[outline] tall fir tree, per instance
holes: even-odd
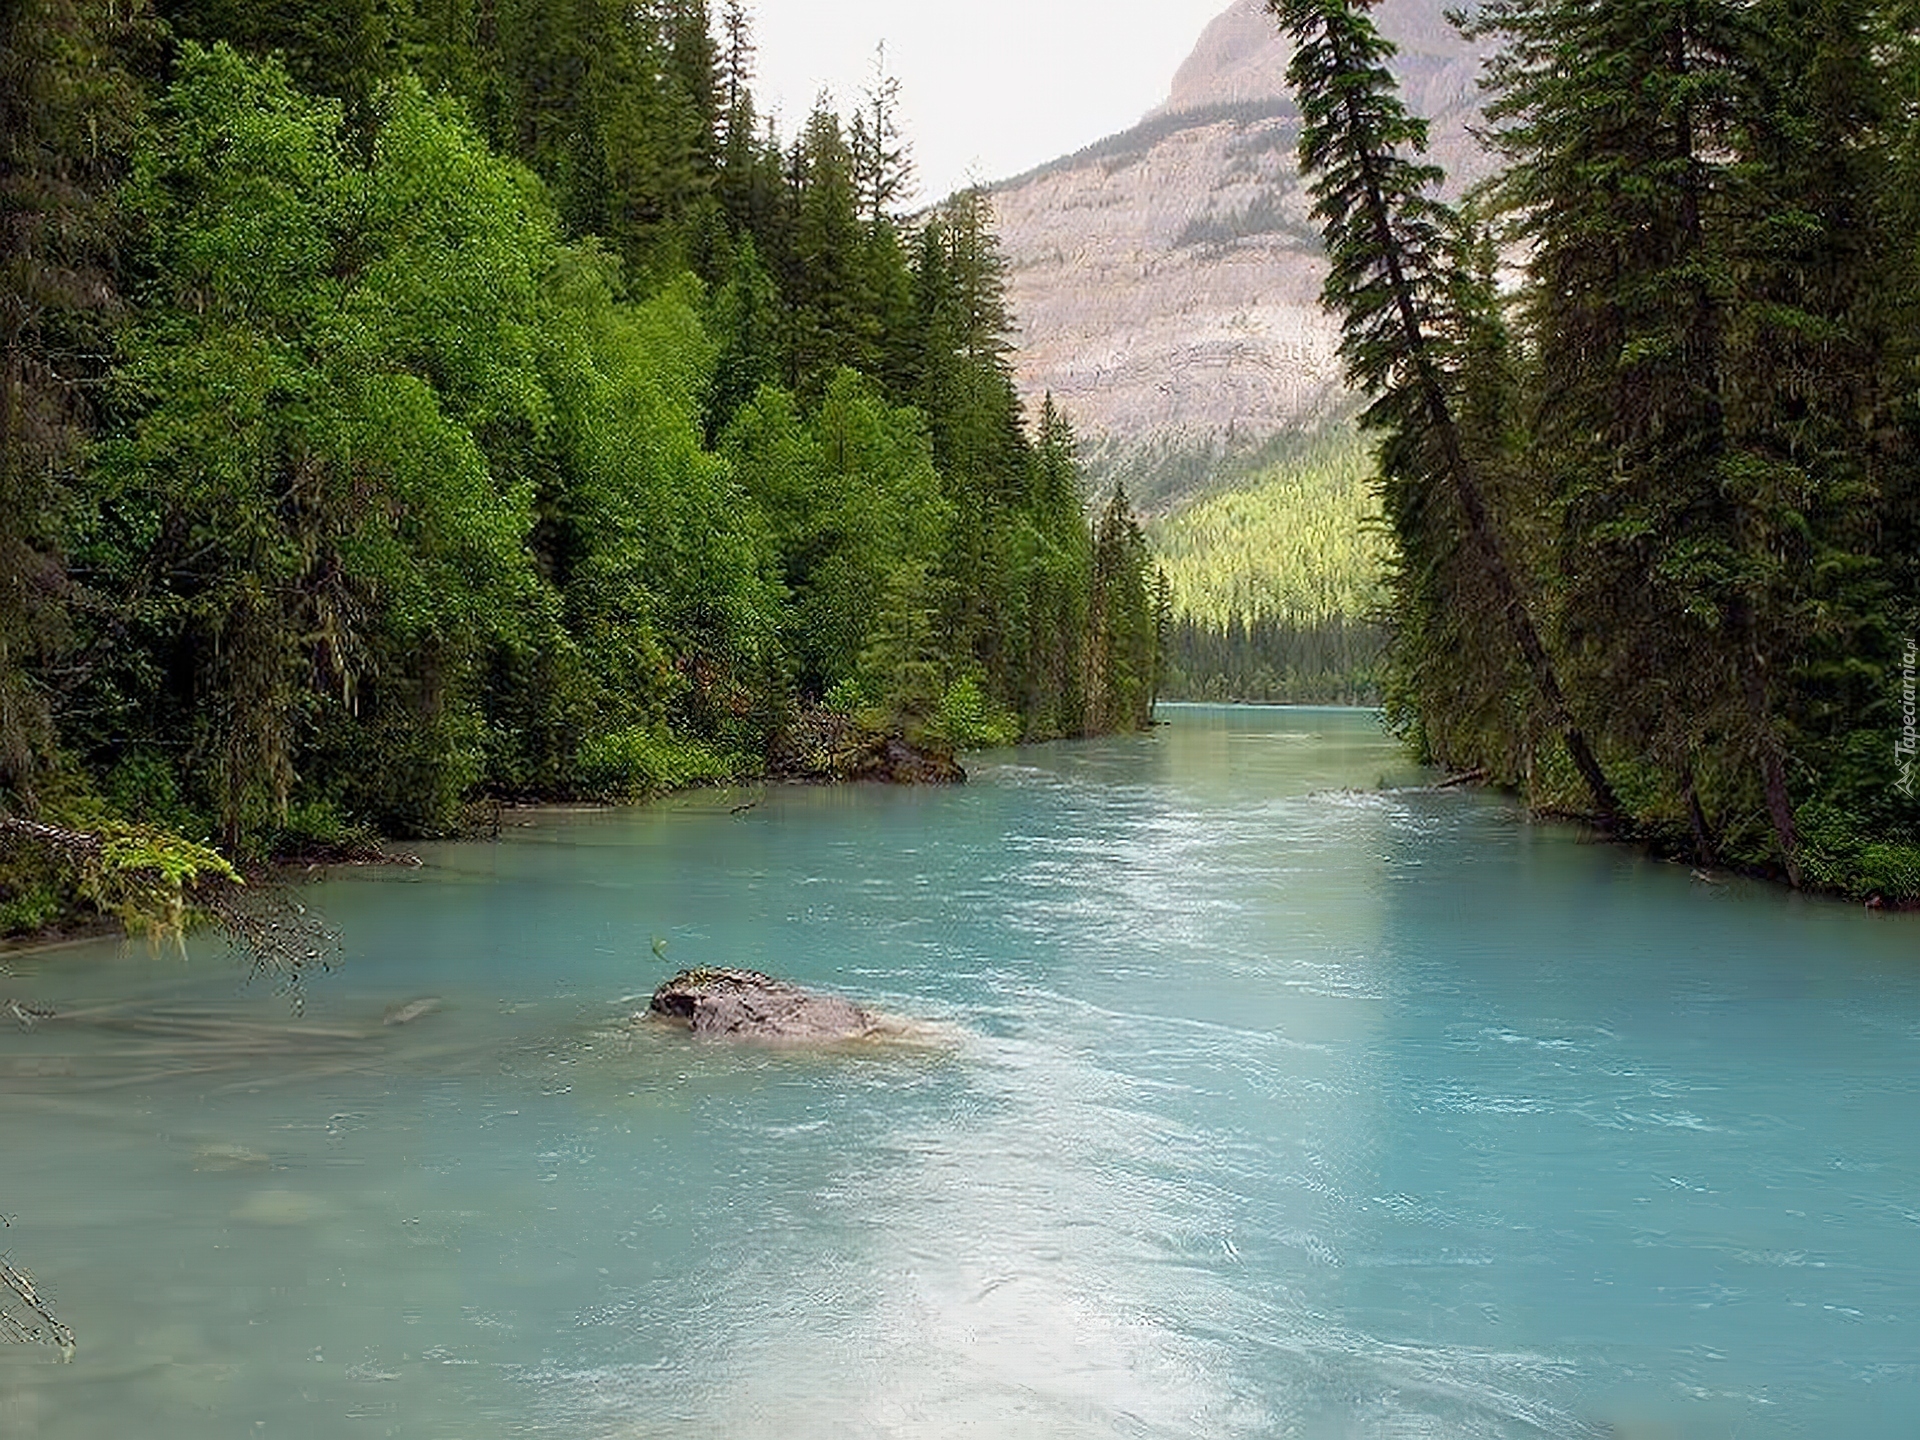
[[[48,670],[67,638],[69,593],[60,512],[86,486],[83,467],[122,310],[117,263],[121,224],[115,193],[143,100],[135,69],[156,40],[150,12],[141,4],[106,7],[80,0],[20,0],[0,8],[0,809],[31,804],[55,743],[51,690],[74,683],[72,674],[54,678]]]
[[[1423,551],[1448,539],[1422,533],[1422,520],[1439,493],[1458,509],[1461,540],[1474,551],[1479,581],[1486,586],[1531,679],[1538,702],[1560,737],[1601,822],[1618,823],[1621,808],[1582,725],[1577,721],[1488,503],[1484,481],[1461,434],[1450,381],[1433,333],[1445,325],[1454,217],[1431,196],[1440,172],[1417,158],[1426,147],[1426,124],[1406,113],[1386,62],[1394,50],[1371,23],[1367,0],[1268,0],[1268,7],[1297,46],[1287,74],[1302,111],[1300,166],[1313,178],[1314,214],[1322,223],[1331,267],[1322,302],[1343,317],[1342,351],[1351,383],[1372,398],[1364,420],[1387,435],[1382,454],[1384,508],[1410,564],[1421,565]]]

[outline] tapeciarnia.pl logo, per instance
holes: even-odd
[[[1899,775],[1895,787],[1910,800],[1914,797],[1914,775],[1916,751],[1920,736],[1917,732],[1916,670],[1920,657],[1920,648],[1910,636],[1906,641],[1902,657],[1901,684],[1901,704],[1902,726],[1895,744],[1895,760]]]

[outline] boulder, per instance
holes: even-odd
[[[650,1015],[687,1027],[694,1035],[783,1042],[831,1042],[865,1037],[876,1029],[875,1017],[850,1002],[833,996],[815,995],[789,983],[751,970],[701,967],[680,972],[656,989],[649,1004]]]
[[[777,738],[770,755],[769,772],[775,779],[813,783],[868,781],[897,784],[952,784],[965,782],[966,776],[950,749],[925,741],[916,741],[899,732],[874,729],[842,713],[815,706],[795,714]]]

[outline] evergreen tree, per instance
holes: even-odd
[[[817,394],[834,372],[844,366],[860,367],[867,357],[866,297],[861,289],[860,234],[852,161],[839,120],[821,98],[791,156],[794,216],[790,262],[782,288],[790,309],[789,384],[802,394]]]
[[[319,8],[296,0],[158,0],[157,11],[178,38],[207,45],[222,42],[256,56],[278,55],[296,82],[311,93],[343,101],[356,122],[365,122],[374,92],[381,82],[397,73],[405,42],[393,7],[376,0],[343,0]]]
[[[884,43],[876,49],[872,79],[850,125],[849,144],[852,155],[855,187],[861,215],[870,229],[877,229],[894,215],[896,206],[909,195],[914,177],[910,151],[899,126],[900,82],[886,70]]]
[[[1580,653],[1586,689],[1609,698],[1609,727],[1619,741],[1670,768],[1685,796],[1698,848],[1712,848],[1710,819],[1698,802],[1703,758],[1730,809],[1741,814],[1751,775],[1787,876],[1798,884],[1801,861],[1782,715],[1795,649],[1796,572],[1804,573],[1809,473],[1776,443],[1775,407],[1795,408],[1786,383],[1810,322],[1830,334],[1840,318],[1816,284],[1808,304],[1788,305],[1778,286],[1812,256],[1791,236],[1808,222],[1805,186],[1782,170],[1782,110],[1755,87],[1759,75],[1786,82],[1792,68],[1771,47],[1752,7],[1695,0],[1658,0],[1601,9],[1551,0],[1499,0],[1483,9],[1481,24],[1509,42],[1493,73],[1501,147],[1513,161],[1501,183],[1504,203],[1530,248],[1530,327],[1556,378],[1542,393],[1536,433],[1555,456],[1568,634]]]
[[[72,686],[72,672],[54,682],[48,669],[67,638],[66,578],[60,515],[68,499],[83,490],[85,446],[120,304],[113,261],[121,223],[113,192],[142,100],[130,67],[151,40],[150,17],[140,4],[108,9],[79,0],[23,0],[0,8],[0,811],[30,803],[55,741],[49,694],[53,684]]]
[[[1160,663],[1160,630],[1156,601],[1157,578],[1151,572],[1145,538],[1121,487],[1116,484],[1095,528],[1086,667],[1084,728],[1088,733],[1143,728],[1150,723]]]
[[[716,190],[724,210],[736,232],[751,232],[756,227],[756,184],[761,146],[751,89],[755,48],[752,38],[751,19],[741,0],[728,0],[723,19],[723,40],[719,53],[719,100],[722,105]]]
[[[726,269],[709,301],[707,327],[720,348],[706,408],[708,436],[716,439],[737,412],[764,386],[778,382],[784,370],[780,346],[782,327],[779,293],[761,261],[751,235],[746,235],[729,252]]]
[[[1485,487],[1463,438],[1434,331],[1444,326],[1454,218],[1430,196],[1440,172],[1415,158],[1426,147],[1425,123],[1407,115],[1385,62],[1394,51],[1371,24],[1364,0],[1269,0],[1269,7],[1297,46],[1288,74],[1304,117],[1299,154],[1303,171],[1313,176],[1314,213],[1323,226],[1331,267],[1323,301],[1345,319],[1342,349],[1350,380],[1372,398],[1365,421],[1388,435],[1381,455],[1386,515],[1414,566],[1439,538],[1421,531],[1434,495],[1442,493],[1458,508],[1461,535],[1531,677],[1539,703],[1560,736],[1602,822],[1616,823],[1621,808],[1581,726],[1575,719],[1487,503]]]
[[[1028,495],[1009,533],[1008,567],[1014,579],[1006,624],[1019,636],[1019,672],[1009,690],[1027,720],[1028,733],[1038,738],[1077,732],[1086,719],[1082,691],[1085,674],[1083,649],[1088,643],[1093,558],[1091,540],[1083,512],[1080,462],[1073,427],[1048,394],[1044,399],[1031,457]]]
[[[1911,633],[1920,621],[1920,545],[1920,243],[1920,149],[1920,73],[1920,0],[1894,0],[1877,8],[1873,38],[1889,94],[1901,98],[1887,116],[1885,169],[1875,187],[1876,210],[1888,242],[1883,298],[1887,343],[1882,359],[1880,389],[1882,422],[1877,447],[1881,457],[1881,551],[1895,596],[1906,597],[1904,616],[1898,599],[1890,607]]]

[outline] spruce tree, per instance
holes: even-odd
[[[1158,577],[1152,573],[1145,537],[1122,486],[1116,483],[1095,526],[1089,616],[1085,655],[1085,730],[1089,733],[1145,728],[1151,721],[1159,667],[1161,622],[1158,601]]]
[[[716,191],[735,231],[749,230],[753,227],[754,179],[758,161],[759,139],[751,89],[755,48],[752,38],[751,19],[741,0],[728,0],[722,21],[723,39],[719,52],[719,96],[721,112]]]
[[[862,215],[870,229],[889,219],[911,190],[913,178],[911,153],[899,125],[900,81],[886,69],[884,43],[876,49],[872,79],[851,122],[849,142],[853,158],[855,183]]]
[[[22,0],[0,7],[0,811],[30,800],[54,745],[51,690],[74,683],[71,672],[55,682],[47,670],[66,640],[68,590],[60,513],[85,483],[81,466],[121,305],[113,259],[121,225],[113,193],[142,100],[131,67],[153,40],[151,14],[140,4],[106,8],[83,0]]]
[[[790,308],[790,386],[803,394],[819,394],[839,366],[862,368],[867,357],[861,268],[858,263],[861,234],[852,158],[839,119],[821,97],[810,117],[790,160],[793,216],[792,248],[782,290]]]
[[[1287,73],[1304,119],[1299,150],[1302,171],[1313,175],[1314,215],[1321,221],[1331,267],[1322,302],[1344,318],[1343,354],[1350,381],[1371,398],[1364,421],[1388,436],[1382,455],[1384,502],[1402,542],[1420,543],[1411,521],[1442,491],[1459,507],[1461,527],[1549,721],[1561,736],[1602,824],[1618,824],[1621,808],[1581,725],[1576,721],[1488,506],[1484,485],[1461,434],[1449,381],[1432,335],[1445,310],[1452,215],[1431,196],[1441,173],[1416,157],[1426,149],[1426,124],[1406,112],[1385,61],[1395,52],[1371,23],[1367,0],[1268,0],[1268,7],[1298,46]]]
[[[1675,775],[1704,849],[1696,783],[1705,758],[1737,814],[1755,789],[1787,876],[1797,884],[1801,860],[1780,714],[1791,653],[1787,532],[1802,526],[1795,478],[1738,412],[1759,416],[1785,395],[1763,374],[1765,345],[1738,354],[1741,320],[1733,296],[1758,293],[1755,240],[1793,198],[1777,189],[1764,214],[1740,215],[1739,194],[1766,190],[1770,166],[1753,145],[1752,117],[1766,106],[1755,79],[1778,65],[1755,32],[1753,7],[1713,0],[1645,0],[1599,7],[1572,0],[1490,0],[1477,25],[1507,42],[1491,73],[1498,146],[1511,160],[1498,194],[1529,254],[1528,324],[1543,371],[1534,429],[1563,517],[1559,557],[1567,635],[1579,656],[1584,690],[1607,701],[1612,738]]]

